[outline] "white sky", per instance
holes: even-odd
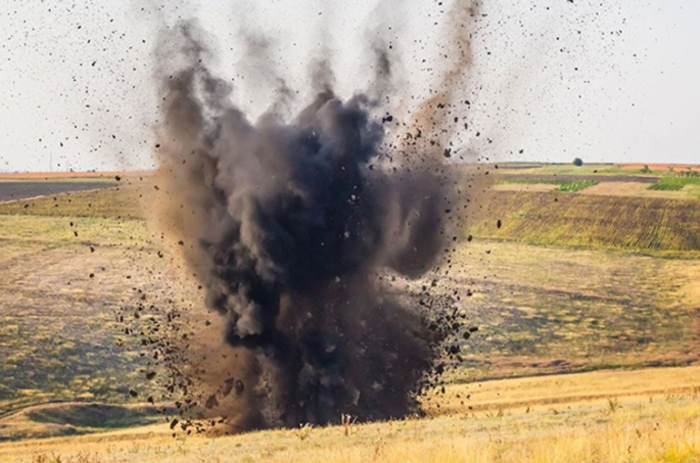
[[[257,116],[271,100],[267,80],[255,72],[264,60],[244,59],[240,30],[270,38],[269,61],[300,95],[308,94],[307,66],[325,48],[332,52],[337,88],[343,97],[368,86],[367,37],[374,29],[391,30],[392,43],[403,58],[405,86],[397,99],[418,95],[431,85],[429,63],[439,63],[434,52],[444,39],[440,33],[448,0],[417,0],[413,1],[275,0],[173,2],[115,1],[3,0],[0,4],[0,171],[95,170],[135,169],[152,167],[153,125],[156,121],[156,100],[151,51],[161,24],[197,16],[218,52],[218,70],[223,77],[234,79],[236,101]],[[484,0],[484,14],[475,37],[476,62],[473,75],[462,91],[473,101],[470,125],[483,134],[479,139],[467,134],[467,146],[482,156],[497,160],[571,161],[576,156],[588,161],[700,163],[700,1],[694,0],[543,0]]]

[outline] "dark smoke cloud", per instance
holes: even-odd
[[[182,22],[163,33],[157,50],[162,96],[160,139],[162,196],[166,198],[160,222],[182,245],[187,263],[206,289],[206,305],[222,315],[225,342],[238,353],[233,374],[215,374],[205,408],[228,414],[222,404],[230,395],[240,397],[235,412],[244,428],[337,422],[346,413],[364,420],[405,416],[418,411],[417,395],[443,368],[437,364],[446,332],[428,321],[436,315],[424,310],[391,280],[422,277],[439,263],[460,230],[462,203],[456,193],[457,177],[442,162],[442,147],[424,150],[415,133],[400,147],[388,140],[382,124],[392,117],[374,117],[380,110],[380,98],[359,93],[345,101],[333,94],[330,64],[320,59],[312,69],[313,84],[318,92],[314,100],[289,121],[274,106],[254,122],[233,103],[231,84],[213,75],[207,65],[211,57],[196,23]],[[391,65],[386,50],[375,49],[377,79],[389,79]]]

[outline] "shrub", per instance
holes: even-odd
[[[573,162],[574,165],[578,167],[584,166],[583,165],[583,160],[580,158],[575,158]]]

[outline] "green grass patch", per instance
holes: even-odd
[[[600,182],[593,180],[581,180],[579,181],[570,181],[562,182],[559,187],[556,191],[571,192],[575,192],[580,191],[596,185]]]
[[[650,190],[667,191],[679,191],[688,185],[700,186],[700,178],[694,177],[682,178],[684,177],[664,177],[654,184],[649,187]]]

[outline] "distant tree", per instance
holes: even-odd
[[[645,174],[648,174],[652,172],[648,165],[645,165],[641,172]]]
[[[584,166],[583,165],[583,160],[580,158],[575,158],[573,162],[574,165],[578,167]]]

